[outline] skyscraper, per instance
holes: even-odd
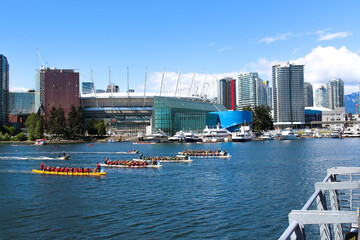
[[[326,86],[327,90],[327,94],[328,104],[329,108],[334,109],[338,108],[339,107],[343,107],[345,106],[344,103],[345,102],[344,97],[344,83],[341,79],[337,78],[338,79],[333,79],[327,82]]]
[[[263,96],[264,101],[264,105],[270,107],[271,110],[272,108],[272,87],[271,89],[269,81],[263,81],[264,85],[264,98]]]
[[[220,80],[219,81],[219,87],[218,98],[218,102],[226,107],[227,109],[232,110],[236,110],[236,80],[228,77]]]
[[[82,94],[89,94],[94,93],[94,86],[93,82],[82,82]]]
[[[40,112],[44,114],[45,118],[48,118],[50,115],[50,111],[53,106],[57,108],[61,106],[65,112],[65,116],[67,119],[72,104],[76,107],[79,105],[79,73],[71,69],[42,68],[36,73],[35,86],[35,112],[40,108]]]
[[[274,108],[274,119],[275,125],[280,125],[303,124],[305,121],[304,96],[304,65],[296,65],[287,63],[283,65],[276,65],[272,66],[273,93],[274,101],[273,110]]]
[[[9,65],[6,57],[5,56],[0,54],[0,124],[3,125],[7,125],[9,120],[8,116],[9,112],[9,96],[8,98],[9,92]]]
[[[305,107],[313,107],[313,87],[311,83],[309,82],[304,82],[304,93],[305,103]]]
[[[265,95],[264,90],[265,92],[265,86],[263,81],[259,76],[257,72],[251,72],[249,73],[243,74],[239,74],[238,78],[237,95],[238,97],[237,102],[239,110],[241,110],[245,107],[249,105],[253,107],[262,105],[266,105],[266,99],[264,99]]]
[[[327,89],[326,91],[326,89],[323,85],[316,89],[315,98],[315,106],[317,107],[321,107],[328,108]]]

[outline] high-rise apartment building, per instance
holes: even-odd
[[[324,85],[323,87],[323,85],[316,89],[315,96],[315,106],[317,107],[321,107],[328,108],[327,90]]]
[[[112,93],[110,92],[115,93],[120,91],[120,90],[118,85],[112,84],[110,85],[108,85],[106,91],[108,93]]]
[[[309,82],[304,82],[304,93],[305,103],[305,107],[313,107],[313,87],[311,83]]]
[[[90,94],[95,92],[94,89],[94,83],[92,82],[82,82],[82,94]]]
[[[328,104],[329,108],[334,109],[345,106],[344,91],[344,83],[341,79],[337,78],[338,79],[333,79],[327,82],[326,86],[327,90],[327,94]]]
[[[9,97],[8,98],[9,90],[9,65],[7,59],[4,55],[0,54],[0,124],[3,125],[7,125],[9,120],[8,113],[9,115],[9,101],[8,103]]]
[[[237,101],[238,107],[241,111],[244,107],[249,106],[249,105],[253,107],[262,105],[266,105],[266,100],[268,100],[263,98],[266,96],[265,89],[265,85],[263,81],[259,76],[257,72],[249,72],[251,73],[240,74],[238,75],[237,96],[238,96]]]
[[[305,121],[304,96],[304,65],[296,65],[287,63],[283,65],[276,65],[272,66],[273,95],[274,100],[273,103],[274,115],[274,119],[275,125],[282,125],[303,124]]]
[[[35,112],[39,109],[42,114],[44,114],[45,118],[48,118],[50,111],[53,106],[57,108],[61,106],[65,112],[65,116],[67,119],[72,104],[76,107],[79,105],[79,73],[71,69],[42,68],[36,73],[35,86]]]
[[[10,92],[9,95],[9,113],[13,115],[24,114],[29,114],[34,112],[35,110],[35,92],[34,90],[30,90],[27,92]]]
[[[236,80],[228,77],[220,80],[219,81],[219,85],[218,102],[226,107],[227,109],[232,110],[236,110]]]
[[[264,98],[263,96],[264,101],[264,105],[270,107],[271,110],[272,108],[272,87],[271,89],[269,81],[263,81],[264,85]]]

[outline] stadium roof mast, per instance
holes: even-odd
[[[163,70],[161,84],[160,88],[160,92],[159,96],[161,96],[162,92],[163,84],[165,69],[165,68],[164,66]]]
[[[145,107],[146,97],[146,87],[147,73],[147,66],[145,69],[145,75],[144,90],[144,98],[143,107]]]
[[[129,67],[127,67],[127,88],[128,102],[128,107],[130,107],[129,91]]]
[[[188,93],[188,97],[190,97],[190,95],[193,83],[195,78],[196,70],[195,68],[194,71],[194,72],[190,87],[189,88]]]
[[[91,69],[91,77],[93,84],[93,88],[95,100],[97,106],[99,109],[99,106],[96,94],[95,82],[94,81],[92,67]]]
[[[108,67],[109,69],[109,83],[111,96],[112,104],[113,108],[115,108],[114,104],[113,95],[113,88],[111,80],[111,76],[110,67]]]
[[[175,91],[175,96],[176,98],[178,87],[178,86],[180,79],[181,73],[181,69],[180,67],[179,72],[178,78]]]

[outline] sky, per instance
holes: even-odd
[[[44,65],[61,69],[75,69],[80,72],[80,82],[94,81],[96,88],[105,88],[110,82],[119,85],[121,93],[127,91],[127,69],[129,69],[129,86],[137,92],[152,92],[159,92],[164,70],[163,93],[174,93],[178,84],[178,94],[204,94],[210,96],[216,94],[217,81],[223,77],[236,77],[239,73],[258,72],[263,80],[271,80],[271,65],[286,62],[305,65],[305,81],[313,83],[315,88],[333,78],[341,78],[345,83],[345,94],[359,91],[360,73],[360,13],[360,1],[352,0],[336,1],[330,0],[306,1],[259,0],[249,1],[242,0],[226,1],[203,0],[159,1],[120,0],[86,1],[53,0],[43,1],[13,1],[0,2],[2,17],[0,24],[0,53],[7,57],[10,68],[10,90],[15,91],[35,88],[35,72],[42,64],[37,52],[38,49]]]

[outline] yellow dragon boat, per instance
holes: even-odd
[[[33,169],[32,171],[33,173],[44,174],[61,175],[81,176],[104,176],[108,173],[106,172],[98,172],[82,173],[64,172],[46,171]]]

